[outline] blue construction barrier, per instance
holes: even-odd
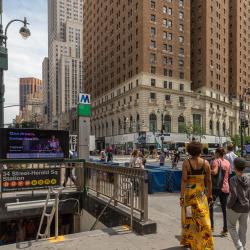
[[[147,169],[148,173],[148,192],[151,194],[155,192],[162,192],[166,191],[166,172],[162,170]]]
[[[181,170],[177,170],[170,169],[166,170],[166,190],[169,192],[180,192],[181,190],[181,184],[182,172]]]
[[[145,169],[157,169],[161,166],[158,165],[145,164]]]

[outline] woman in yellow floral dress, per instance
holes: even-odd
[[[182,231],[181,244],[194,250],[213,250],[214,248],[209,212],[208,200],[212,202],[212,194],[211,173],[209,163],[200,157],[202,147],[201,143],[197,142],[192,142],[188,144],[187,150],[191,158],[184,161],[183,165],[182,176],[182,184],[181,191],[180,204],[182,208]],[[204,191],[207,190],[207,193]]]

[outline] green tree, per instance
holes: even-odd
[[[193,137],[195,137],[199,136],[200,142],[202,138],[205,138],[204,134],[205,132],[201,125],[196,123],[195,124],[191,124],[191,123],[189,124],[185,124],[185,126],[184,130],[186,134],[188,139],[191,140],[192,140]]]
[[[234,135],[236,136],[232,136],[231,139],[234,146],[240,146],[240,136],[238,135]]]

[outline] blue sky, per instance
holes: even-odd
[[[4,72],[4,79],[6,92],[5,93],[5,105],[19,104],[19,77],[33,77],[42,78],[42,62],[44,57],[47,56],[47,43],[48,45],[47,36],[47,0],[3,0],[3,22],[4,28],[9,21],[13,19],[23,19],[23,17],[27,17],[28,22],[30,23],[29,27],[31,31],[31,36],[25,41],[19,34],[19,30],[22,24],[20,23],[12,23],[8,30],[8,37],[9,65],[9,70]],[[5,123],[13,122],[12,121],[18,113],[19,108],[5,108]]]

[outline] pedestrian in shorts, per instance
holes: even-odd
[[[228,229],[235,246],[237,250],[245,250],[246,241],[246,237],[248,218],[249,213],[250,209],[250,178],[243,173],[246,166],[246,162],[244,158],[236,158],[234,161],[234,168],[236,175],[230,179],[230,191],[229,198],[227,206],[228,210],[227,211]],[[239,224],[239,229],[237,233],[236,227],[237,221]]]

